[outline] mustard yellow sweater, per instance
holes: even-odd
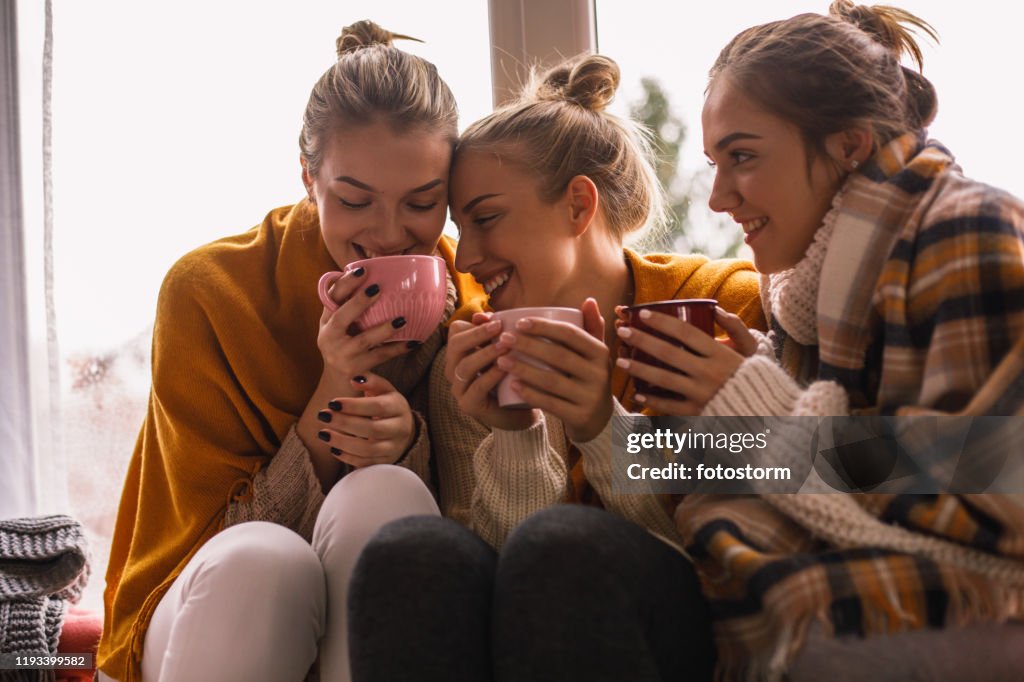
[[[272,210],[259,227],[203,246],[180,259],[167,274],[159,296],[153,338],[152,386],[147,414],[129,465],[117,519],[106,580],[104,629],[98,653],[99,668],[123,682],[139,679],[143,640],[154,608],[194,553],[225,525],[256,518],[280,523],[308,537],[323,497],[303,445],[293,430],[322,374],[322,360],[316,342],[322,308],[315,289],[321,273],[338,268],[323,243],[316,212],[307,202]],[[444,341],[441,329],[420,348],[376,369],[416,404],[413,393],[422,393],[431,360]],[[454,243],[445,237],[437,250],[448,261],[451,278],[447,314],[452,315],[457,301],[479,310],[484,294],[469,276],[453,272]],[[426,429],[421,427],[421,437],[404,464],[429,479]]]
[[[611,444],[612,419],[599,436],[586,443],[569,443],[560,420],[544,412],[532,427],[520,431],[491,430],[459,410],[444,374],[445,348],[435,358],[430,378],[429,423],[439,478],[442,512],[471,528],[493,547],[500,547],[509,533],[526,516],[545,507],[566,501],[569,487],[569,447],[574,446],[580,450],[583,473],[605,508],[637,523],[677,547],[682,545],[665,500],[655,495],[612,493]],[[681,298],[717,298],[721,307],[740,316],[749,327],[764,330],[765,322],[759,295],[759,276],[750,263],[740,260],[712,260],[700,255],[655,255],[641,256],[627,249],[625,253],[634,277],[634,304]],[[624,415],[641,408],[631,400],[636,391],[628,374],[615,366],[612,377],[615,415]]]

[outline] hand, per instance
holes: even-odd
[[[452,323],[449,329],[445,370],[445,376],[450,383],[453,396],[462,411],[489,427],[507,430],[525,430],[539,417],[531,410],[500,408],[493,392],[501,380],[506,376],[506,372],[495,364],[496,359],[510,352],[507,348],[491,342],[501,332],[502,322],[491,319],[488,313],[476,313],[472,322],[457,321]]]
[[[364,281],[364,273],[358,270],[348,271],[335,282],[329,293],[331,297],[339,306],[337,310],[331,311],[325,308],[321,317],[317,343],[324,361],[324,372],[333,376],[333,383],[346,381],[357,375],[364,374],[383,363],[408,351],[413,345],[402,343],[387,343],[388,338],[405,323],[402,318],[359,332],[355,331],[354,324],[363,312],[373,304],[379,294],[379,286]]]
[[[640,314],[647,325],[663,334],[680,342],[683,346],[664,341],[652,335],[631,327],[619,326],[616,331],[623,343],[645,352],[678,370],[672,371],[621,357],[615,362],[632,376],[680,395],[679,400],[636,394],[633,399],[664,415],[691,416],[699,415],[705,406],[741,365],[744,358],[754,354],[758,344],[739,317],[716,308],[716,320],[729,336],[729,340],[717,341],[696,327],[671,316],[644,310]]]
[[[415,421],[406,398],[382,377],[370,373],[352,378],[353,388],[364,395],[355,397],[339,397],[329,402],[327,409],[317,413],[321,422],[327,420],[317,436],[329,444],[331,454],[338,460],[358,468],[375,464],[394,463],[411,447],[416,434]]]
[[[563,421],[568,437],[576,442],[586,442],[597,436],[609,421],[613,408],[610,384],[609,350],[603,341],[605,323],[595,299],[589,297],[581,308],[584,318],[584,329],[563,322],[527,317],[519,321],[513,333],[507,332],[501,334],[498,345],[538,360],[557,370],[549,370],[535,367],[526,362],[502,354],[496,361],[497,366],[516,377],[514,386],[530,406],[549,412]]]

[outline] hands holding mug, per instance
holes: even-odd
[[[700,415],[705,406],[736,371],[745,359],[756,352],[757,342],[740,318],[717,307],[714,301],[676,301],[617,308],[617,332],[626,351],[615,363],[635,378],[637,388],[636,401],[663,415],[690,416]],[[713,326],[716,321],[727,332],[729,339],[720,341],[713,338]]]
[[[501,406],[501,396],[506,404],[518,397],[527,408],[546,410],[561,420],[570,438],[578,442],[590,440],[603,429],[611,414],[609,351],[603,341],[604,321],[594,300],[589,298],[575,316],[575,324],[556,309],[510,310],[495,314],[478,314],[471,323],[453,323],[449,338],[446,374],[460,408],[492,428],[525,429],[537,419],[532,410]],[[507,390],[499,390],[502,381],[507,381]]]

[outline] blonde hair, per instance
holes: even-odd
[[[895,7],[855,5],[851,0],[834,0],[827,15],[807,14],[750,28],[740,33],[723,49],[711,70],[708,91],[724,77],[769,111],[798,126],[810,150],[824,154],[824,140],[828,135],[859,125],[868,125],[874,133],[876,148],[905,132],[927,128],[937,112],[937,97],[933,86],[920,72],[924,60],[913,33],[918,30],[938,42],[934,29],[926,22],[904,10]],[[905,53],[916,63],[918,71],[902,66],[900,60]]]
[[[578,175],[586,176],[595,182],[609,229],[617,240],[650,224],[660,225],[666,216],[664,193],[651,162],[652,152],[649,132],[635,121],[620,118],[605,111],[619,86],[620,69],[612,59],[600,55],[585,55],[566,61],[542,74],[534,70],[518,99],[473,124],[459,137],[453,166],[460,154],[470,151],[492,151],[525,169],[538,174],[540,197],[546,201],[553,202],[564,192],[572,178]]]
[[[364,125],[383,119],[399,131],[417,129],[437,130],[448,137],[454,146],[457,135],[458,112],[454,97],[432,63],[393,47],[394,39],[417,39],[388,31],[371,21],[364,20],[343,28],[336,42],[337,62],[324,73],[313,87],[305,111],[299,140],[300,152],[311,175],[316,175],[322,162],[325,139],[335,130],[342,127]]]

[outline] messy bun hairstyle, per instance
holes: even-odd
[[[914,34],[919,31],[937,42],[937,34],[927,22],[904,10],[895,7],[857,5],[850,0],[834,0],[827,16],[807,14],[750,28],[738,35],[723,49],[710,72],[709,91],[725,78],[769,111],[799,127],[810,150],[823,155],[826,136],[857,125],[868,125],[874,133],[876,149],[905,132],[926,129],[937,113],[937,97],[933,86],[920,72],[924,60]],[[900,65],[904,54],[916,63],[917,70]]]
[[[596,184],[607,225],[617,239],[651,224],[659,224],[664,220],[665,200],[651,161],[652,151],[648,132],[636,122],[606,112],[620,83],[620,70],[615,61],[602,55],[584,55],[566,61],[542,73],[535,69],[518,98],[470,126],[459,139],[454,163],[467,151],[489,151],[538,175],[538,187],[542,200],[552,202],[562,195],[572,178],[578,175],[588,176]]]
[[[457,137],[457,106],[451,91],[430,62],[394,47],[392,43],[395,39],[417,40],[404,35],[393,33],[370,21],[363,20],[343,28],[336,42],[337,62],[322,75],[312,89],[305,111],[299,140],[300,152],[311,175],[318,174],[323,158],[323,151],[328,135],[340,127],[367,125],[382,119],[400,131],[419,129],[435,130],[447,136],[454,143]]]

